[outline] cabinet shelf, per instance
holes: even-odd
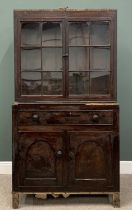
[[[30,49],[28,50],[32,49],[30,50],[34,49],[43,48],[61,48],[64,46],[56,46],[52,45],[54,46],[50,45],[46,46],[42,45],[37,46],[33,45],[28,45],[30,46],[26,45],[21,45],[22,50],[23,49],[28,49],[26,50]],[[69,45],[69,47],[77,47],[75,48],[81,47],[96,48],[109,48],[112,46],[110,45]]]
[[[20,47],[23,49],[30,50],[34,49],[38,49],[41,48],[41,45],[21,45]]]
[[[31,50],[33,49],[44,48],[62,48],[62,46],[56,46],[52,45],[54,46],[50,45],[46,46],[42,45],[36,46],[38,45],[21,45],[22,50],[23,49],[28,49],[26,50],[30,49],[28,50],[32,49]]]
[[[48,73],[53,72],[62,72],[62,68],[61,70],[47,70],[49,71],[38,69],[32,69],[34,70],[26,69],[21,69],[21,72],[28,72],[26,73],[31,72],[41,72],[39,73],[44,72],[48,72],[46,73],[50,72]]]
[[[112,46],[110,45],[69,45],[69,47],[84,47],[95,48],[93,47],[98,48],[110,48]]]
[[[112,72],[108,69],[89,69],[85,70],[81,69],[82,70],[69,70],[69,72],[81,72],[79,73],[84,72]]]

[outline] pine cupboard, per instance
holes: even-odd
[[[65,198],[72,194],[107,194],[112,197],[114,207],[119,207],[119,106],[117,103],[116,76],[117,72],[116,59],[116,10],[82,10],[78,11],[63,9],[65,10],[30,10],[14,11],[14,15],[15,83],[15,102],[12,108],[13,130],[13,184],[12,188],[13,202],[13,207],[18,209],[19,201],[19,195],[23,193],[28,194],[34,194],[38,197],[46,197],[49,193],[56,197],[62,194]]]

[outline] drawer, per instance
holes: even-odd
[[[18,120],[18,124],[21,125],[54,125],[58,124],[62,125],[67,124],[86,124],[100,125],[105,124],[112,125],[113,123],[113,110],[91,110],[73,111],[31,111],[27,110],[29,111],[19,111]]]

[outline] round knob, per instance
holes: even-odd
[[[99,120],[99,115],[95,114],[94,114],[92,118],[93,122],[98,122]]]
[[[56,154],[57,157],[60,158],[64,155],[63,154],[62,150],[58,150]]]
[[[39,115],[37,114],[33,114],[32,117],[33,121],[38,121],[39,119]]]

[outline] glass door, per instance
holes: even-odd
[[[84,21],[68,22],[66,20],[58,22],[53,21],[33,22],[21,22],[21,59],[20,63],[21,83],[21,96],[32,96],[49,97],[51,96],[57,98],[57,97],[70,98],[78,97],[95,98],[101,96],[106,96],[110,95],[111,87],[111,62],[111,51],[110,28],[110,21]]]
[[[63,96],[63,73],[62,50],[62,22],[53,22],[47,21],[49,22],[34,22],[22,23],[21,32],[21,89],[21,95],[36,95],[45,96],[52,95]]]
[[[62,54],[62,25],[61,23],[49,22],[45,22],[44,24],[43,22],[42,37],[42,65],[43,71],[42,75],[43,81],[43,95],[62,95],[63,93],[63,73]]]
[[[20,65],[21,73],[21,94],[24,95],[41,95],[41,70],[41,32],[40,23],[36,22],[29,22],[27,23],[23,22],[21,28],[21,67]]]
[[[69,83],[69,96],[72,97],[78,96],[87,97],[93,97],[101,95],[110,95],[110,70],[111,72],[110,65],[110,22],[106,21],[82,21],[80,22],[69,22],[69,34],[68,38],[69,56],[69,67],[68,71]]]

